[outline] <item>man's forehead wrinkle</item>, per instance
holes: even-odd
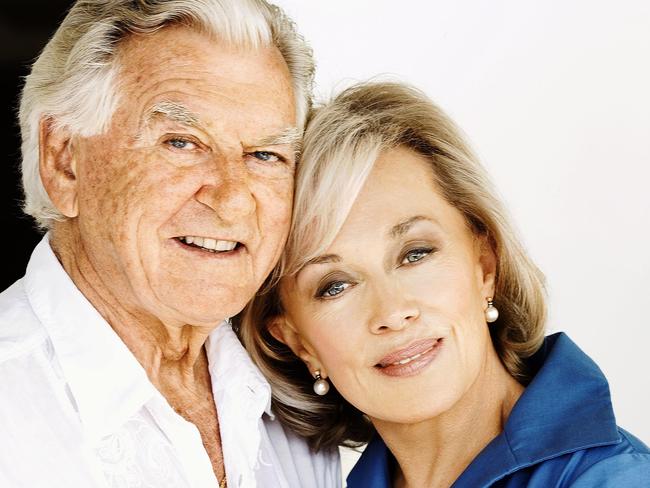
[[[167,103],[161,107],[161,113],[183,111],[193,114],[198,121],[202,119],[197,113],[205,112],[209,118],[211,112],[231,109],[236,107],[243,111],[241,116],[245,115],[244,111],[254,109],[258,113],[262,107],[268,107],[271,113],[277,113],[277,109],[270,98],[261,98],[243,97],[249,93],[245,84],[220,85],[205,84],[209,86],[202,86],[196,82],[205,80],[191,80],[191,83],[183,84],[185,80],[171,80],[167,79],[148,86],[144,89],[140,88],[140,95],[147,98],[139,105],[145,107],[149,106],[153,108],[157,105]],[[166,85],[174,83],[174,85],[163,90],[160,85]],[[256,86],[251,83],[251,91]],[[194,109],[188,109],[190,105]],[[203,106],[208,105],[207,109]]]
[[[268,145],[289,145],[294,153],[299,153],[301,146],[301,132],[295,128],[295,108],[276,103],[275,89],[259,91],[259,84],[238,77],[233,80],[227,72],[222,75],[202,69],[170,76],[169,70],[148,65],[138,73],[131,71],[123,77],[124,102],[122,109],[127,120],[136,115],[137,130],[141,138],[147,128],[153,128],[152,122],[169,120],[204,131],[210,137],[219,134],[222,143],[226,143],[224,139],[237,138],[242,147],[252,147],[249,143]],[[234,130],[238,133],[225,134]]]
[[[206,131],[214,125],[213,116],[217,114],[219,109],[224,107],[224,103],[215,103],[216,96],[224,95],[214,91],[202,89],[192,86],[190,91],[181,86],[164,87],[170,80],[162,80],[151,85],[135,96],[139,114],[138,119],[141,130],[158,120],[168,120]],[[206,110],[202,105],[209,102],[212,106],[210,110]],[[133,113],[133,108],[129,111]]]
[[[152,99],[174,102],[177,97],[183,98],[208,94],[212,96],[223,94],[227,88],[227,83],[213,73],[206,72],[196,76],[169,76],[169,65],[166,69],[154,70],[145,68],[136,73],[122,77],[122,91],[128,99],[142,100],[141,106],[152,104]]]
[[[248,91],[246,87],[256,88],[258,84],[250,81],[248,73],[238,73],[227,66],[219,66],[223,69],[215,69],[215,66],[201,66],[197,60],[180,61],[172,56],[169,60],[157,58],[157,63],[153,64],[148,58],[139,63],[134,57],[128,59],[121,68],[120,75],[126,89],[132,92],[147,93],[163,84],[174,84],[179,87],[190,86],[192,91],[199,91],[204,90],[214,93],[225,93],[229,91]],[[292,85],[288,82],[287,88],[291,89]]]

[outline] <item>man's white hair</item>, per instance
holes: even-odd
[[[19,117],[22,136],[22,176],[25,198],[23,210],[36,220],[40,228],[49,229],[57,221],[65,218],[53,205],[41,181],[39,170],[39,122],[44,117],[48,117],[55,126],[68,128],[73,134],[87,136],[101,134],[108,128],[119,98],[116,81],[119,68],[116,53],[121,40],[133,34],[150,35],[168,25],[184,25],[237,46],[252,48],[272,44],[278,48],[285,60],[291,73],[296,104],[298,127],[303,127],[311,104],[314,66],[311,50],[296,31],[294,25],[281,9],[262,0],[78,0],[34,64],[26,79],[21,98]]]

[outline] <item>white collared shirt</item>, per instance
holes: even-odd
[[[46,236],[36,248],[30,260],[25,277],[0,294],[0,488],[217,488],[218,484],[197,428],[177,414],[148,379],[145,371],[110,326],[75,286],[54,255]],[[248,356],[228,323],[224,322],[210,334],[206,346],[214,396],[218,411],[228,487],[293,488],[328,488],[341,486],[338,453],[312,453],[303,441],[280,425],[270,410],[270,387]]]

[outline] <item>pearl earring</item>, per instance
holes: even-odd
[[[314,375],[316,381],[314,382],[313,389],[317,395],[322,396],[328,393],[330,386],[327,380],[322,378],[319,370],[317,370]]]
[[[499,316],[499,312],[497,308],[493,305],[493,301],[491,297],[487,299],[488,306],[485,310],[485,316],[486,322],[491,323],[495,322],[498,318]]]

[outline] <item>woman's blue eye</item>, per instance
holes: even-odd
[[[325,298],[330,298],[338,295],[350,286],[350,284],[342,281],[338,281],[332,283],[328,285],[319,292],[318,296]]]
[[[419,261],[431,253],[433,249],[415,249],[408,252],[404,257],[401,264],[410,264]]]
[[[280,162],[281,158],[277,155],[275,153],[264,151],[256,151],[252,153],[253,156],[258,159],[265,162]]]

